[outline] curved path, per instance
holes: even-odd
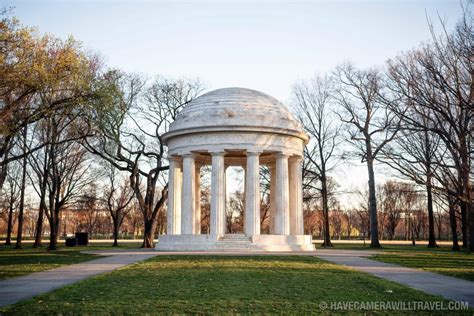
[[[155,256],[157,253],[153,251],[128,251],[118,255],[113,255],[76,264],[73,264],[49,270],[12,278],[0,281],[0,307],[16,303],[22,300],[28,299],[40,294],[45,293],[64,286],[75,283],[93,276],[111,271]],[[103,253],[95,253],[101,255]]]
[[[362,272],[368,273],[387,280],[399,283],[430,294],[441,296],[447,299],[457,301],[468,302],[470,307],[474,307],[474,282],[412,268],[403,267],[398,265],[371,260],[367,258],[377,253],[373,251],[356,250],[318,249],[317,256],[322,259],[337,264],[344,265]]]

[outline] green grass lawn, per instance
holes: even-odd
[[[447,275],[472,281],[474,281],[474,254],[470,254],[463,252],[455,252],[439,250],[440,251],[418,251],[400,250],[398,251],[385,251],[376,255],[372,259],[384,262],[397,264],[403,266],[421,269],[428,271]]]
[[[470,254],[464,251],[452,251],[450,246],[444,246],[436,248],[427,248],[426,246],[390,245],[384,246],[380,249],[372,249],[367,246],[350,244],[336,244],[334,249],[370,250],[378,252],[371,259],[384,262],[396,264],[408,267],[420,269],[428,271],[447,275],[472,281],[474,281],[474,254]]]
[[[97,258],[95,255],[85,254],[80,253],[80,251],[88,250],[113,249],[111,243],[95,244],[88,246],[65,248],[64,243],[60,243],[58,251],[48,251],[45,247],[37,248],[33,248],[31,244],[24,244],[23,249],[19,250],[14,249],[14,246],[0,246],[0,280],[54,268],[64,265],[82,262]],[[124,243],[120,248],[138,248],[140,243]]]
[[[442,299],[387,281],[312,257],[284,256],[261,256],[247,257],[225,256],[206,256],[160,256],[102,275],[81,282],[2,309],[1,314],[90,314],[225,314],[248,313],[271,314],[307,314],[320,311],[319,302],[356,301],[442,301]]]

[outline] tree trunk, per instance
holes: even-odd
[[[41,194],[39,211],[36,229],[35,234],[35,240],[33,248],[34,247],[42,247],[43,229],[44,215],[46,208],[46,192],[47,178],[48,177],[44,176],[42,185],[41,190]]]
[[[157,221],[156,218],[148,219],[149,218],[144,218],[144,239],[141,247],[144,248],[155,248],[154,237]]]
[[[33,246],[34,248],[43,246],[42,245],[43,231],[44,215],[46,208],[46,195],[48,179],[49,174],[48,157],[47,150],[45,150],[45,155],[44,159],[43,172],[41,181],[40,196],[39,212],[35,234],[35,241]]]
[[[470,252],[474,252],[474,212],[472,202],[466,204],[467,209],[466,210],[468,217],[467,222],[468,220],[468,230],[467,228],[468,236],[468,243],[469,241],[468,250]]]
[[[449,216],[451,229],[452,235],[452,241],[453,243],[452,250],[456,251],[460,250],[460,248],[458,242],[457,226],[456,219],[455,209],[455,205],[451,197],[448,197],[449,211]]]
[[[433,206],[432,193],[431,180],[431,176],[427,176],[427,184],[426,188],[427,192],[427,205],[428,211],[429,233],[429,239],[428,248],[432,248],[437,247],[437,246],[435,238],[435,228],[434,215]]]
[[[461,219],[461,223],[462,243],[462,247],[464,248],[468,246],[467,237],[467,220],[466,203],[465,203],[462,201],[460,201]]]
[[[41,247],[42,245],[43,232],[44,212],[44,208],[40,207],[37,221],[35,233],[35,241],[33,246],[34,248]]]
[[[54,214],[51,214],[50,227],[50,241],[49,245],[48,250],[57,250],[57,245],[59,234],[60,229],[59,216],[59,212],[56,212],[56,210],[53,210]]]
[[[461,165],[459,171],[463,190],[462,194],[463,198],[461,202],[462,223],[463,235],[463,247],[466,247],[469,252],[474,252],[474,216],[472,188],[471,169],[470,149],[467,135],[463,134],[464,137],[460,137],[461,141],[460,152],[460,157]],[[471,94],[473,88],[471,84]]]
[[[367,155],[367,164],[369,180],[368,182],[369,186],[369,202],[370,224],[370,237],[371,241],[370,248],[382,248],[379,241],[378,224],[378,218],[376,201],[375,180],[373,166],[373,158],[371,157],[370,146],[367,149],[368,154]]]
[[[10,204],[8,218],[7,235],[5,245],[11,245],[11,238],[13,226],[13,203]]]
[[[22,175],[21,183],[20,200],[17,231],[17,238],[16,242],[15,249],[22,249],[22,237],[24,217],[24,203],[26,184],[27,157],[26,156],[23,158]],[[27,135],[27,127],[25,126],[23,130],[23,146],[24,154],[27,150],[26,145],[27,139],[26,141]]]
[[[469,202],[465,204],[466,208],[467,220],[468,226],[467,230],[468,236],[467,235],[468,247],[468,251],[470,252],[474,252],[474,212],[472,202],[472,198]],[[471,190],[470,188],[470,184],[468,184],[466,188],[466,196],[472,196]]]
[[[474,220],[473,216],[474,216],[472,208],[472,202],[467,202],[462,200],[460,202],[461,214],[462,224],[461,222],[462,234],[462,243],[463,243],[462,247],[466,247],[469,252],[474,252]],[[463,194],[465,199],[472,195],[468,181],[463,181],[464,190]]]
[[[118,242],[119,226],[119,221],[114,219],[113,220],[113,227],[114,241],[113,246],[116,247],[118,246]]]
[[[321,189],[322,197],[323,221],[324,221],[323,234],[323,242],[322,247],[333,247],[330,236],[329,216],[328,203],[327,181],[325,174],[323,174],[321,178],[322,186],[322,191]]]
[[[393,240],[395,233],[395,225],[394,225],[390,227],[388,239],[391,240]]]

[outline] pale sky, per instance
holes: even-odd
[[[62,1],[40,0],[8,1],[2,0],[2,5],[14,7],[14,13],[24,25],[36,26],[41,33],[47,32],[64,38],[70,35],[83,42],[85,47],[100,53],[104,58],[107,65],[152,76],[159,75],[178,77],[200,77],[210,89],[237,86],[263,91],[286,103],[289,98],[291,86],[297,80],[307,78],[314,74],[331,71],[336,65],[349,60],[362,67],[382,65],[384,61],[402,51],[414,48],[422,41],[428,41],[430,37],[426,16],[437,20],[438,13],[446,22],[448,29],[452,29],[461,14],[461,2],[456,0],[396,1],[191,1]],[[342,166],[337,176],[344,188],[365,184],[367,176],[363,166]]]

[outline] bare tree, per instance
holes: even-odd
[[[455,195],[449,193],[453,189],[449,189],[443,190],[436,190],[435,193],[437,203],[439,208],[447,210],[449,221],[449,227],[451,232],[452,244],[452,250],[456,251],[460,250],[459,244],[458,229],[458,219],[460,211],[460,202]],[[449,185],[449,180],[446,178],[444,181],[445,184]],[[444,175],[447,177],[447,174]]]
[[[351,239],[353,229],[356,223],[357,218],[357,214],[355,210],[353,209],[349,209],[344,211],[343,216],[344,219],[346,224],[346,234],[348,239]]]
[[[304,226],[304,230],[305,234],[310,234],[311,236],[320,238],[322,237],[323,225],[322,212],[318,209],[317,204],[312,200],[308,200],[304,202],[303,206]]]
[[[107,170],[108,183],[104,193],[103,203],[106,207],[112,217],[114,242],[112,246],[118,246],[118,238],[119,232],[125,218],[132,209],[129,206],[134,196],[133,191],[128,181],[119,177],[117,169],[108,163]]]
[[[95,182],[92,181],[84,187],[79,195],[76,200],[75,207],[82,215],[81,229],[85,230],[89,234],[89,238],[92,238],[93,234],[96,230],[100,223],[99,199],[97,195],[97,186]]]
[[[412,212],[413,201],[415,190],[411,184],[388,180],[390,181],[385,182],[381,191],[382,195],[381,208],[385,216],[384,225],[387,232],[388,239],[391,240],[395,237],[395,231],[402,218],[402,215]]]
[[[301,82],[293,86],[292,92],[294,100],[295,110],[305,129],[311,137],[310,142],[306,147],[305,152],[305,158],[308,162],[304,165],[306,170],[303,174],[308,175],[310,174],[318,180],[321,185],[319,189],[321,196],[322,208],[324,224],[323,242],[322,247],[332,247],[329,228],[328,185],[328,173],[338,164],[340,155],[337,149],[340,139],[340,124],[335,120],[331,118],[331,106],[333,101],[333,84],[330,78],[318,76],[307,82]]]
[[[26,185],[27,163],[27,158],[25,155],[22,160],[21,178],[20,187],[20,194],[19,209],[18,218],[17,235],[15,249],[22,249],[23,227],[24,217],[25,197]],[[27,143],[28,132],[27,125],[24,125],[22,133],[22,150],[24,154],[26,153],[28,148]]]
[[[16,221],[15,211],[18,209],[19,204],[19,200],[20,176],[20,169],[17,163],[13,163],[8,166],[8,171],[6,177],[6,189],[4,186],[4,194],[2,194],[2,206],[7,209],[7,234],[6,238],[5,245],[11,245],[13,227]]]
[[[245,203],[245,196],[243,191],[237,191],[230,195],[229,202],[229,206],[226,213],[227,221],[227,228],[229,233],[243,232],[244,227]]]
[[[366,163],[368,172],[370,227],[370,232],[371,242],[370,247],[375,248],[381,247],[379,241],[377,203],[376,199],[375,188],[374,162],[379,153],[388,143],[394,139],[399,128],[399,118],[386,108],[381,101],[380,95],[384,95],[384,89],[381,72],[375,69],[365,70],[359,70],[350,64],[345,64],[337,68],[334,74],[338,84],[338,86],[336,98],[341,107],[341,112],[337,112],[340,118],[348,127],[348,140],[357,150],[356,155],[360,157],[362,162]]]
[[[341,239],[342,230],[343,224],[343,211],[339,208],[334,208],[330,213],[331,227],[332,225],[333,231],[333,238]]]
[[[87,151],[76,141],[70,141],[72,135],[83,129],[83,122],[76,117],[73,113],[67,111],[52,117],[49,128],[51,128],[49,149],[50,169],[47,185],[48,203],[45,212],[50,225],[50,237],[49,250],[56,250],[60,229],[60,225],[61,211],[71,203],[77,200],[83,193],[84,189],[90,185],[94,180],[94,176],[90,169],[90,163]]]
[[[418,120],[424,128],[419,128],[414,130],[408,125],[403,123],[399,134],[393,146],[387,145],[378,159],[385,163],[405,177],[425,187],[427,203],[429,227],[429,238],[428,247],[437,247],[435,236],[435,231],[433,201],[433,180],[434,182],[437,167],[436,162],[443,153],[439,153],[440,146],[439,145],[440,141],[439,137],[428,130],[430,122],[420,115]]]
[[[472,11],[467,4],[463,9],[464,13],[453,33],[448,33],[443,22],[440,23],[445,33],[437,37],[430,22],[433,43],[423,45],[418,49],[404,54],[389,62],[389,72],[393,83],[392,89],[404,103],[406,107],[393,106],[393,110],[414,129],[422,130],[426,129],[440,138],[450,157],[436,163],[442,166],[449,166],[457,176],[454,176],[455,185],[444,184],[444,189],[455,198],[459,200],[465,228],[465,239],[470,251],[474,251],[474,217],[472,203],[472,172],[471,165],[473,153],[472,139],[473,135],[472,122],[474,118],[473,103],[474,94],[473,77],[474,70],[472,48],[474,44],[473,20]],[[442,184],[444,175],[438,175],[437,180]],[[420,122],[419,117],[425,118]]]
[[[449,195],[447,195],[448,207],[449,216],[450,220],[450,224],[452,236],[452,240],[453,244],[452,246],[452,250],[459,251],[460,249],[458,239],[457,226],[456,209],[458,206],[455,202],[453,196]]]
[[[201,184],[201,232],[208,234],[209,234],[210,230],[210,213],[211,199],[211,195],[210,186],[208,185],[202,185],[202,182]]]
[[[95,138],[85,140],[84,144],[88,150],[106,160],[119,170],[128,172],[130,176],[130,185],[133,189],[142,213],[145,228],[142,248],[154,248],[154,238],[159,214],[164,212],[168,192],[163,173],[168,169],[165,158],[166,152],[162,140],[162,136],[183,106],[189,102],[203,90],[200,81],[184,80],[173,81],[161,78],[156,79],[149,88],[145,88],[145,82],[139,77],[135,75],[127,75],[114,70],[106,75],[106,82],[112,92],[107,102],[95,106],[90,122],[95,132]]]
[[[39,197],[39,204],[35,235],[35,241],[33,247],[42,247],[43,229],[46,208],[47,190],[48,181],[50,174],[51,164],[49,155],[50,151],[50,145],[49,145],[52,129],[50,125],[51,123],[51,118],[46,118],[35,125],[34,137],[41,138],[40,143],[46,143],[46,145],[40,149],[33,155],[28,156],[31,168],[35,176],[29,175],[32,185]]]

